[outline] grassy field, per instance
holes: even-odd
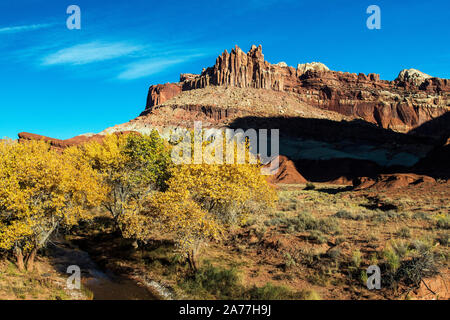
[[[313,185],[286,185],[278,187],[279,203],[276,209],[264,216],[251,216],[243,227],[233,229],[221,243],[211,243],[203,249],[199,271],[195,275],[191,273],[183,258],[175,253],[170,237],[160,237],[136,250],[130,241],[126,241],[114,234],[111,222],[108,218],[98,218],[95,223],[82,227],[74,240],[94,258],[103,267],[145,283],[155,281],[165,287],[172,298],[219,299],[404,299],[426,298],[442,298],[442,283],[447,286],[449,271],[449,191],[448,184],[437,185],[433,190],[403,188],[395,191],[351,191],[343,186],[317,184]],[[382,269],[382,290],[367,290],[367,266],[377,264]],[[431,291],[424,289],[423,278],[430,287]]]
[[[221,242],[211,243],[202,249],[199,271],[193,274],[183,258],[177,253],[169,236],[159,236],[153,241],[135,249],[132,241],[122,239],[115,229],[111,218],[100,213],[93,221],[83,224],[66,240],[89,253],[92,258],[101,268],[150,287],[156,284],[165,292],[165,298],[214,299],[425,299],[448,298],[445,288],[449,282],[449,184],[441,183],[430,189],[411,187],[385,191],[352,191],[344,186],[318,184],[278,186],[279,203],[275,209],[262,216],[250,216],[244,226],[234,228]],[[51,257],[42,252],[37,261],[37,269],[33,272],[20,272],[12,262],[6,260],[0,261],[0,299],[91,299],[93,294],[86,289],[79,291],[65,289],[66,275],[56,271]],[[367,276],[366,270],[369,265],[378,265],[382,271],[382,290],[368,290],[366,286]]]
[[[31,272],[22,272],[18,270],[14,263],[7,260],[0,261],[0,300],[87,300],[92,298],[91,294],[87,289],[77,290],[68,290],[66,287],[66,275],[60,274],[54,267],[48,258],[38,258],[35,271]]]

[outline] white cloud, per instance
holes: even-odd
[[[33,25],[14,26],[10,27],[6,27],[0,28],[0,34],[10,34],[22,32],[30,31],[47,28],[52,26],[54,24],[31,24]]]
[[[92,42],[90,43],[80,44],[68,48],[62,49],[43,58],[42,61],[42,65],[57,65],[61,64],[80,65],[118,58],[124,56],[140,51],[144,47],[136,45],[132,45],[122,42],[111,43],[101,42]]]
[[[162,59],[161,58],[155,59],[148,59],[139,61],[128,65],[126,70],[118,75],[118,79],[125,80],[131,80],[140,78],[144,77],[158,73],[171,66],[202,56],[202,54],[194,54],[192,55]]]

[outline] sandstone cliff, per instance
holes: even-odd
[[[343,115],[377,124],[381,127],[400,132],[408,132],[426,122],[442,115],[450,110],[450,80],[432,77],[414,69],[402,70],[397,78],[393,81],[380,80],[379,74],[371,73],[367,75],[362,73],[358,74],[343,72],[331,71],[323,64],[317,62],[300,64],[296,68],[287,66],[285,63],[271,64],[264,59],[261,46],[253,46],[247,54],[236,46],[230,53],[226,50],[218,57],[214,66],[204,69],[201,74],[181,74],[180,82],[150,86],[146,109],[147,114],[154,106],[163,104],[174,97],[178,96],[181,92],[215,86],[221,86],[235,88],[251,88],[271,90],[275,92],[284,92],[296,94],[296,99],[315,107],[337,112]]]

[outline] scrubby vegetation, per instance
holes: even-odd
[[[241,284],[240,278],[237,269],[223,269],[214,267],[210,264],[206,264],[191,278],[187,278],[181,283],[181,287],[194,296],[205,298],[209,296],[218,299],[238,299],[261,300],[277,300],[301,298],[303,293],[296,293],[284,286],[278,286],[274,285],[270,282],[261,287],[253,286],[247,288]]]
[[[139,241],[144,244],[153,240],[157,234],[169,234],[176,245],[176,250],[185,256],[193,272],[197,272],[197,256],[205,243],[211,240],[220,240],[227,229],[242,225],[250,213],[263,212],[274,205],[276,195],[261,173],[260,164],[188,164],[174,165],[170,158],[171,146],[154,131],[148,136],[135,134],[106,136],[102,142],[95,141],[60,152],[51,149],[47,142],[33,141],[19,144],[11,141],[0,144],[0,248],[14,255],[18,269],[32,271],[36,255],[59,229],[68,231],[80,221],[92,219],[95,207],[100,209],[100,205],[110,213],[116,227],[124,237]]]
[[[29,299],[45,298],[58,299],[91,298],[88,290],[82,296],[72,297],[63,287],[62,276],[47,263],[51,259],[45,248],[49,240],[64,234],[66,240],[89,252],[101,267],[144,283],[155,281],[163,285],[175,298],[212,299],[401,299],[414,297],[431,279],[448,274],[449,240],[448,190],[444,183],[413,200],[408,192],[384,193],[354,192],[344,187],[319,184],[278,186],[276,191],[261,174],[259,164],[175,164],[170,160],[171,146],[154,132],[148,136],[135,134],[106,136],[102,142],[94,142],[60,151],[53,150],[44,142],[17,143],[10,141],[0,144],[0,255],[0,298]],[[379,265],[382,275],[382,290],[368,290],[366,284],[368,277],[366,270],[371,265]],[[53,280],[42,280],[40,273],[32,270],[37,255],[39,265],[48,267]],[[19,285],[18,279],[22,279],[31,286]]]

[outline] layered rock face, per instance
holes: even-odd
[[[450,80],[431,77],[415,69],[403,70],[395,81],[385,81],[380,79],[378,74],[371,73],[367,75],[342,72],[331,71],[323,64],[317,62],[300,64],[296,68],[287,66],[285,63],[271,64],[264,59],[261,46],[253,46],[248,53],[244,53],[237,45],[230,53],[226,50],[218,57],[214,66],[203,70],[201,74],[181,74],[180,82],[154,86],[150,87],[146,110],[150,111],[155,105],[160,105],[184,91],[204,88],[210,86],[220,86],[244,88],[253,88],[296,93],[301,101],[316,107],[337,112],[344,115],[374,123],[381,127],[400,132],[407,132],[430,120],[438,117],[450,110]]]
[[[180,84],[167,83],[169,84],[160,85],[162,84],[155,85],[150,87],[147,99],[147,106],[153,106],[161,104],[166,101],[182,92],[182,88]]]
[[[247,54],[237,47],[220,55],[214,66],[203,70],[201,74],[181,74],[179,82],[155,85],[149,88],[146,110],[136,119],[107,129],[97,135],[85,135],[66,140],[60,140],[24,133],[19,134],[19,141],[32,140],[44,140],[49,142],[53,148],[59,149],[93,140],[102,141],[105,134],[135,132],[146,134],[157,129],[163,137],[168,138],[173,130],[180,128],[192,128],[194,121],[201,121],[204,127],[243,129],[257,128],[280,129],[280,153],[289,158],[280,158],[281,171],[272,180],[277,183],[331,182],[341,184],[351,184],[354,179],[364,176],[370,178],[371,183],[378,179],[389,181],[389,185],[402,184],[394,181],[413,181],[409,179],[379,178],[378,174],[418,173],[446,179],[450,177],[448,169],[449,158],[450,80],[432,77],[414,69],[403,70],[394,81],[382,81],[377,74],[356,74],[332,71],[322,63],[316,62],[300,64],[294,69],[283,62],[271,64],[264,59],[261,46],[253,46]]]

